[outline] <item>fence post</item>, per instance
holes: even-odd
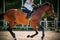
[[[22,1],[22,7],[24,2],[23,1],[23,0]]]
[[[42,0],[40,0],[40,4],[42,4]]]
[[[59,30],[58,29],[58,18],[55,18],[55,31]]]
[[[44,23],[45,21],[44,25],[46,29],[48,28],[47,25],[48,27],[47,22],[47,18],[44,18]]]
[[[3,25],[5,28],[6,29],[7,28],[7,24],[3,18]],[[5,13],[5,0],[3,2],[3,13]]]

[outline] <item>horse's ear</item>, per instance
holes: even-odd
[[[50,5],[50,3],[46,1],[45,0],[45,5],[51,6]]]

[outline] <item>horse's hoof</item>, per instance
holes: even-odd
[[[16,40],[15,38],[14,40]]]
[[[41,37],[41,40],[45,39],[43,38],[45,37]]]
[[[41,37],[41,40],[43,40],[43,37]]]
[[[33,38],[33,36],[29,36],[32,38]]]
[[[17,40],[15,37],[14,40]]]
[[[29,38],[31,36],[29,35],[26,37]]]

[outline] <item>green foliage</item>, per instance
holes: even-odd
[[[9,0],[5,2],[6,7],[6,11],[10,9],[20,9],[21,7],[22,1],[20,0]]]
[[[0,0],[0,14],[2,14],[2,11],[3,7],[2,9],[3,5],[3,0]]]

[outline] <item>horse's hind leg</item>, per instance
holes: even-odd
[[[39,28],[40,27],[42,31],[42,35],[41,40],[43,40],[45,35],[44,33],[44,29],[40,24]]]
[[[7,29],[10,33],[14,39],[15,40],[16,40],[15,35],[16,34],[12,32],[12,28],[8,27]]]
[[[15,33],[14,34],[10,25],[9,26],[7,29],[10,33],[14,39],[15,40],[16,40]]]
[[[32,35],[28,35],[27,37],[31,37],[32,38],[38,34],[38,31],[36,29],[34,30],[36,33]]]

